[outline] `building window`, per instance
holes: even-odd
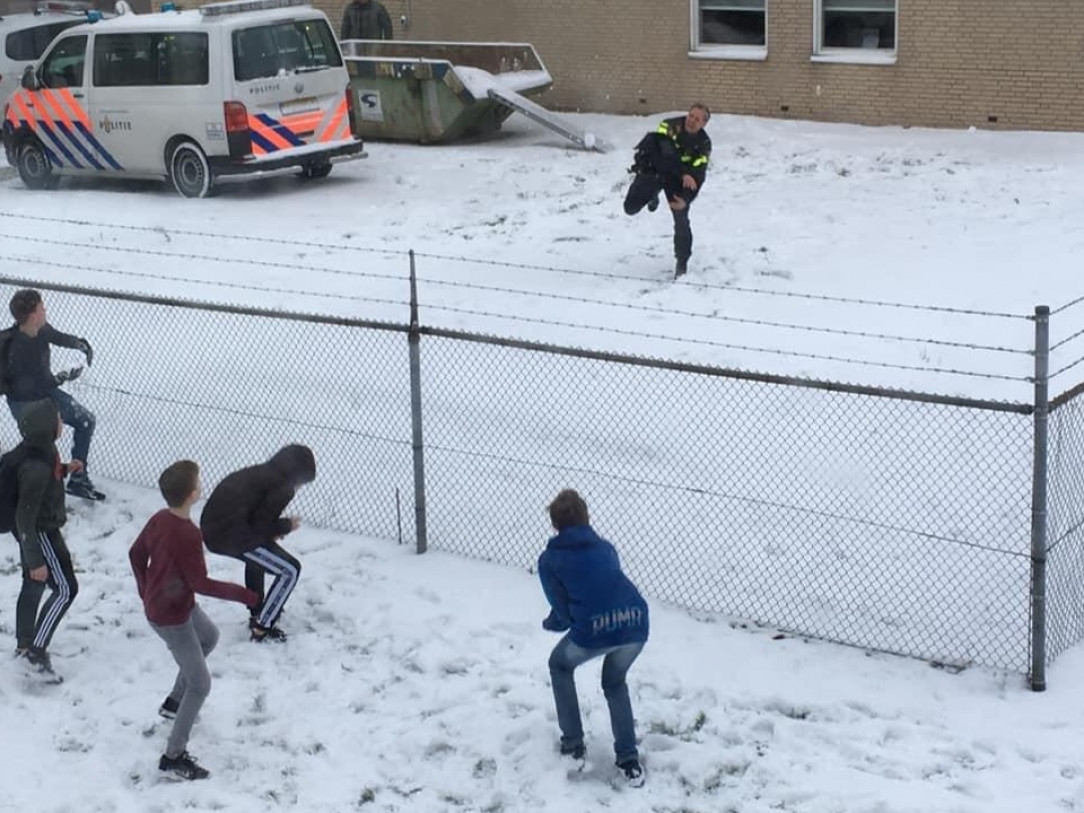
[[[817,27],[818,31],[818,51],[844,49],[859,49],[894,52],[896,45],[897,0],[819,0]]]
[[[766,43],[766,0],[693,0],[694,36],[694,49],[705,50],[750,47],[762,50]]]

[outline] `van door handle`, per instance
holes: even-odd
[[[75,98],[84,98],[84,93],[80,92],[73,92],[72,95]]]

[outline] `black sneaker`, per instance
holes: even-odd
[[[675,264],[675,271],[674,278],[677,279],[686,274],[687,270],[687,261],[679,259]]]
[[[623,773],[629,786],[637,788],[644,786],[646,778],[644,770],[642,766],[637,759],[633,759],[621,763],[617,766]]]
[[[284,643],[287,639],[287,634],[277,626],[265,627],[253,621],[250,625],[250,637],[253,642],[261,642],[270,641],[278,643]]]
[[[172,758],[164,754],[160,758],[159,771],[167,772],[186,780],[195,780],[209,778],[209,771],[198,764],[193,756],[187,752],[183,752],[178,757]]]
[[[50,654],[45,650],[34,647],[28,649],[23,650],[21,656],[17,651],[17,657],[24,657],[32,674],[47,683],[59,684],[64,680],[53,671]]]
[[[90,500],[97,501],[105,499],[105,494],[94,487],[88,475],[84,472],[78,472],[70,475],[65,490],[70,495]]]
[[[158,713],[162,718],[170,720],[175,719],[179,708],[179,702],[171,697],[167,697],[158,709]]]
[[[572,758],[572,759],[581,761],[585,760],[586,754],[585,745],[581,743],[576,745],[568,745],[562,744],[560,747],[560,755]]]

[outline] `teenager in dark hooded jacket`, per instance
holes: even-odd
[[[298,582],[301,566],[297,559],[278,544],[279,540],[298,528],[301,521],[295,516],[281,516],[299,487],[315,480],[316,470],[313,452],[304,445],[288,445],[276,452],[269,461],[231,473],[215,487],[201,514],[201,529],[206,546],[210,551],[245,561],[245,586],[256,593],[261,602],[251,611],[250,626],[252,641],[284,641],[287,636],[276,624],[287,600]],[[275,576],[270,591],[264,592],[265,573]]]
[[[616,763],[631,786],[639,787],[645,780],[637,749],[634,721],[626,678],[627,672],[642,650],[649,633],[648,606],[634,584],[623,574],[615,547],[591,529],[586,503],[575,490],[562,490],[549,507],[551,521],[558,534],[550,539],[538,562],[539,579],[552,611],[543,622],[543,629],[558,632],[568,631],[550,654],[549,668],[561,737],[560,753],[582,761],[585,755],[584,736],[574,678],[575,668],[596,657],[604,656],[601,679],[611,719]]]
[[[21,411],[18,424],[23,441],[12,453],[21,455],[17,470],[18,498],[15,511],[15,535],[19,541],[23,579],[16,610],[17,656],[26,658],[34,671],[43,674],[53,682],[61,681],[55,675],[47,649],[57,628],[76,597],[78,585],[70,554],[60,529],[66,521],[64,477],[83,468],[79,460],[63,465],[55,445],[63,428],[56,403],[49,398],[27,403]],[[47,585],[52,593],[38,610]]]

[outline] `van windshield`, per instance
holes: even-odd
[[[243,81],[342,66],[342,59],[334,36],[325,18],[289,21],[235,30],[232,35],[233,43],[234,74],[237,81]]]

